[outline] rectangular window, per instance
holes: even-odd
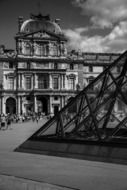
[[[14,78],[13,77],[9,77],[8,81],[9,79],[8,84],[9,89],[14,89]]]
[[[30,55],[31,53],[31,47],[29,42],[24,42],[25,43],[24,46],[25,53],[24,51],[25,55]]]
[[[9,62],[9,68],[13,68],[13,62]]]
[[[54,77],[53,80],[53,87],[54,89],[58,89],[59,87],[59,78],[58,77]]]
[[[74,68],[74,66],[71,62],[70,66],[70,70],[73,70]]]
[[[69,88],[72,90],[74,90],[74,78],[70,78],[69,81]]]
[[[58,100],[58,96],[54,96],[54,100]]]
[[[38,81],[38,88],[41,89],[48,89],[49,85],[49,80],[47,75],[43,75],[45,76],[39,76]]]
[[[43,89],[43,85],[44,87],[43,82],[43,78],[41,77],[39,77],[38,82],[38,87],[39,89]]]
[[[65,75],[63,75],[63,88],[65,88]]]
[[[58,69],[58,63],[54,63],[54,69]]]
[[[93,72],[93,66],[89,66],[89,72]]]
[[[26,78],[26,89],[31,89],[31,78],[32,77],[28,76]]]

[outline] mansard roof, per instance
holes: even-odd
[[[121,54],[122,53],[101,53],[85,52],[77,52],[73,50],[70,52],[69,52],[67,57],[69,58],[67,59],[74,60],[76,62],[81,61],[81,60],[85,62],[83,63],[87,65],[91,64],[92,66],[92,64],[98,66],[96,65],[100,66],[98,65],[105,65],[103,64],[108,65],[115,61]]]

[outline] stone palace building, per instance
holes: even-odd
[[[116,59],[120,56],[120,54],[104,53],[97,53],[75,52],[73,49],[71,52],[67,52],[67,40],[60,26],[59,19],[52,21],[49,15],[45,16],[40,15],[31,15],[29,19],[24,21],[22,17],[19,17],[18,22],[18,32],[15,37],[15,42],[16,46],[15,50],[7,49],[2,45],[0,47],[0,112],[5,114],[9,113],[18,114],[29,114],[33,112],[42,112],[46,115],[53,115],[59,111],[65,104],[81,90],[91,82],[99,74]],[[94,88],[93,91],[90,93],[91,97],[94,96]],[[119,72],[120,68],[116,68],[115,72]]]

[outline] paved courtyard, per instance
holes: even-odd
[[[35,122],[33,123],[32,121],[23,123],[13,124],[10,126],[8,130],[0,130],[0,190],[9,190],[13,188],[13,190],[63,190],[76,189],[87,190],[91,190],[95,189],[100,190],[127,190],[127,166],[125,165],[112,164],[108,163],[97,162],[82,160],[62,158],[57,157],[34,154],[20,153],[12,151],[23,142],[37,130],[41,127],[45,120],[40,120],[38,124]]]

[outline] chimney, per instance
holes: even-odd
[[[19,16],[18,21],[18,32],[20,33],[21,26],[23,23],[23,17],[21,16]]]

